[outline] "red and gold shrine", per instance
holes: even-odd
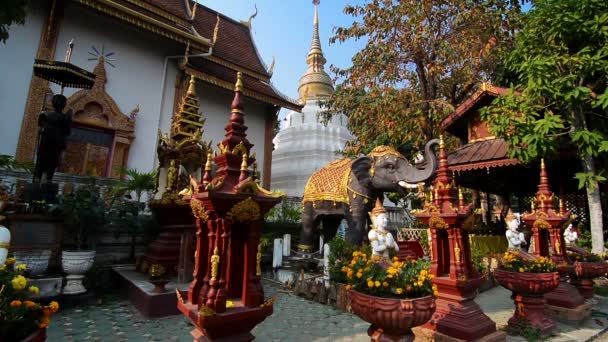
[[[184,200],[189,200],[197,225],[194,277],[186,299],[178,292],[178,309],[191,320],[196,327],[192,332],[195,341],[251,341],[255,337],[249,332],[273,312],[273,299],[265,301],[263,289],[260,280],[261,275],[259,242],[264,214],[281,200],[282,195],[263,189],[258,183],[255,156],[251,154],[252,145],[247,139],[243,107],[241,101],[243,87],[240,71],[237,78],[232,108],[224,139],[219,145],[219,152],[212,158],[208,157],[201,182],[191,179],[191,195],[185,196]],[[212,176],[212,159],[217,165],[216,175]]]
[[[425,203],[424,209],[416,213],[417,218],[429,226],[431,238],[431,274],[435,276],[433,281],[438,289],[438,297],[436,301],[436,310],[430,321],[422,327],[431,330],[434,338],[444,340],[482,340],[501,341],[506,340],[506,334],[496,330],[496,325],[481,309],[473,300],[476,295],[476,291],[483,281],[483,277],[472,265],[468,231],[462,228],[462,223],[472,212],[472,204],[466,205],[462,193],[458,192],[458,202],[456,202],[456,190],[448,167],[447,156],[442,139],[440,144],[439,167],[434,184],[431,200]]]
[[[532,230],[531,244],[532,253],[537,256],[550,257],[558,266],[561,278],[560,285],[554,290],[545,295],[547,310],[556,318],[563,321],[579,322],[589,317],[591,313],[591,303],[585,303],[584,297],[571,285],[566,282],[567,275],[573,272],[574,266],[568,258],[563,235],[564,229],[563,225],[571,214],[566,212],[561,199],[559,203],[559,209],[555,210],[553,204],[555,199],[550,187],[544,160],[541,160],[540,179],[536,195],[532,202],[532,211],[522,214],[523,220]]]

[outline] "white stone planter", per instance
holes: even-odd
[[[62,265],[63,269],[67,274],[66,278],[67,280],[66,284],[63,289],[63,294],[78,294],[86,292],[86,289],[82,283],[85,274],[93,265],[95,254],[96,253],[93,249],[92,251],[62,251]]]
[[[29,273],[30,277],[38,277],[44,274],[48,268],[49,260],[51,256],[51,250],[32,250],[28,251],[14,251],[14,257],[16,261],[16,264],[25,264]]]

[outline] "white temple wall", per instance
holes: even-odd
[[[164,97],[163,110],[161,114],[161,84],[165,55],[174,54],[169,42],[151,34],[140,32],[127,25],[69,3],[66,6],[64,18],[70,18],[62,22],[57,44],[55,60],[64,60],[68,42],[73,38],[75,45],[71,60],[72,63],[92,72],[97,63],[97,59],[89,61],[92,56],[88,53],[93,51],[91,46],[95,46],[100,52],[103,45],[106,53],[113,52],[115,68],[107,64],[105,68],[107,76],[106,91],[115,101],[121,111],[127,115],[139,104],[139,110],[135,124],[135,138],[131,145],[128,160],[128,167],[137,169],[143,172],[152,171],[155,166],[156,140],[159,123],[164,124],[170,120],[172,113],[176,73],[175,60],[170,60],[164,84]],[[79,89],[66,88],[64,94],[68,97]],[[60,88],[53,85],[53,92],[58,93]]]
[[[15,155],[30,84],[35,56],[37,51],[45,15],[40,8],[33,6],[31,14],[25,19],[25,25],[11,25],[9,32],[9,37],[5,44],[0,43],[0,132],[0,154]]]

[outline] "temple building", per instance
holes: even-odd
[[[70,62],[96,75],[95,83],[91,89],[66,88],[64,94],[68,99],[66,110],[73,111],[73,128],[58,171],[63,174],[103,177],[118,177],[120,167],[128,167],[148,172],[157,168],[157,152],[158,132],[170,132],[174,114],[179,111],[181,100],[189,89],[190,80],[194,79],[200,114],[204,120],[204,134],[200,141],[211,142],[214,150],[223,137],[238,71],[242,73],[244,102],[247,113],[248,136],[254,147],[263,185],[270,186],[273,129],[280,108],[298,111],[303,106],[279,93],[271,84],[273,66],[267,67],[255,47],[251,28],[253,16],[247,21],[237,21],[190,0],[39,0],[32,6],[23,26],[11,25],[7,42],[0,45],[0,100],[2,104],[0,132],[0,154],[13,155],[20,161],[34,161],[37,145],[37,118],[41,110],[49,108],[50,98],[62,90],[58,86],[32,74],[34,59],[64,61],[69,41],[73,40],[75,45]]]
[[[273,153],[272,171],[272,189],[284,191],[288,197],[302,197],[307,180],[314,171],[340,157],[335,153],[344,148],[345,143],[354,138],[347,128],[347,117],[343,114],[334,115],[327,125],[321,122],[320,114],[323,110],[320,103],[330,97],[334,90],[332,80],[323,68],[326,62],[321,46],[319,34],[318,4],[315,4],[313,27],[313,38],[306,60],[308,67],[304,75],[300,78],[298,90],[299,94],[299,100],[304,106],[301,112],[292,111],[287,114],[283,126],[273,141],[275,146]]]

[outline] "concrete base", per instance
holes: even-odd
[[[121,288],[126,290],[128,298],[132,305],[136,307],[141,314],[147,317],[161,317],[180,314],[180,312],[177,307],[177,298],[175,290],[177,288],[185,295],[188,291],[189,283],[176,283],[174,278],[165,286],[166,292],[162,293],[155,293],[153,284],[149,282],[149,277],[135,270],[135,266],[123,266],[113,268],[120,278]]]
[[[82,282],[85,276],[83,275],[67,275],[66,278],[66,284],[62,291],[64,295],[73,295],[85,293],[87,291]]]
[[[467,342],[467,340],[455,338],[427,328],[421,327],[412,328],[416,337],[416,341],[424,341],[447,342]],[[505,342],[507,335],[504,331],[498,331],[473,341],[478,342]]]
[[[557,306],[547,305],[545,307],[545,311],[549,316],[555,320],[572,325],[577,325],[579,324],[591,316],[592,305],[590,302],[586,302],[575,308],[566,308]]]

